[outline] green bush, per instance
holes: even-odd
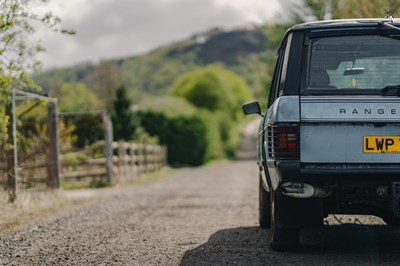
[[[223,152],[222,145],[220,141],[218,128],[216,121],[209,112],[202,111],[190,116],[183,116],[167,117],[165,114],[148,111],[139,113],[141,118],[143,128],[151,135],[159,138],[160,144],[168,146],[168,160],[171,165],[200,165],[211,159],[222,156]]]
[[[210,115],[202,115],[203,118],[207,120],[209,141],[218,144],[209,146],[206,158],[234,157],[238,146],[240,134],[238,129],[243,119],[243,115],[241,109],[242,104],[252,98],[251,93],[242,78],[220,65],[209,65],[209,66],[186,73],[176,80],[171,89],[171,94],[175,96],[179,96],[187,100],[200,109],[207,110]]]
[[[65,127],[70,128],[74,127],[73,133],[76,138],[74,145],[77,147],[82,148],[88,145],[90,145],[104,138],[103,122],[99,115],[83,114],[85,115],[71,116],[67,116],[63,118],[64,124],[65,122]]]
[[[171,88],[172,97],[164,98],[162,102],[149,104],[148,111],[141,111],[141,124],[150,135],[158,136],[160,143],[168,146],[168,156],[170,164],[180,164],[199,165],[211,160],[226,157],[233,158],[237,149],[240,135],[238,129],[243,119],[240,106],[250,98],[251,93],[241,78],[235,74],[227,70],[221,65],[212,65],[187,73],[178,79]],[[166,112],[165,109],[172,109],[177,109],[173,112]],[[179,102],[176,97],[183,97]]]
[[[147,111],[160,112],[165,114],[170,117],[174,116],[185,115],[193,115],[197,111],[196,107],[185,99],[184,98],[170,95],[164,95],[160,96],[146,96],[139,102],[140,110]]]
[[[205,158],[204,163],[211,160],[225,157],[224,145],[222,140],[220,126],[218,119],[214,114],[204,109],[197,112],[195,116],[199,117],[204,125],[206,125],[207,131],[205,136],[207,141],[206,145]]]
[[[209,65],[209,66],[186,73],[177,79],[170,90],[172,95],[183,97],[194,105],[200,108],[204,108],[212,112],[218,111],[221,112],[226,112],[232,120],[237,121],[242,120],[241,106],[245,102],[252,98],[251,92],[241,77],[230,71],[221,65]]]
[[[169,118],[168,125],[169,129],[167,134],[169,150],[169,157],[171,161],[184,164],[195,165],[200,165],[204,163],[206,158],[207,144],[207,127],[199,117],[194,116],[190,117],[178,116],[179,117]]]

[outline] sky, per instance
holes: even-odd
[[[216,27],[222,28],[226,30],[274,21],[278,20],[278,16],[282,11],[281,0],[67,0],[52,0],[47,4],[39,4],[32,10],[39,12],[51,11],[62,19],[61,27],[72,29],[78,32],[73,37],[54,33],[45,28],[38,28],[35,37],[45,47],[46,51],[37,57],[43,62],[44,68],[68,66],[81,63],[98,61],[142,54],[164,45],[187,38],[196,33],[200,33]]]

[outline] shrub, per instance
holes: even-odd
[[[176,80],[171,89],[171,94],[182,97],[200,109],[204,109],[210,112],[212,119],[203,117],[208,120],[207,125],[210,124],[209,133],[212,140],[211,141],[219,145],[210,147],[215,150],[208,150],[207,154],[210,158],[223,156],[234,157],[238,146],[239,138],[239,132],[238,128],[243,119],[240,106],[251,98],[251,93],[242,78],[220,65],[209,65],[209,66],[186,73]],[[219,137],[219,141],[214,140]],[[220,144],[222,144],[222,149],[220,149]]]
[[[139,113],[142,121],[142,126],[150,135],[157,136],[160,142],[168,147],[168,160],[171,165],[200,165],[209,160],[218,156],[218,150],[222,150],[222,146],[219,142],[218,129],[216,122],[208,112],[200,112],[190,116],[183,116],[167,117],[165,114],[148,111]]]

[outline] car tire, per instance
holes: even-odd
[[[280,226],[277,222],[276,215],[279,210],[280,206],[278,198],[273,194],[281,192],[275,192],[271,193],[271,237],[270,246],[272,250],[277,251],[289,251],[297,249],[300,245],[300,228],[284,228]]]
[[[271,201],[270,192],[266,191],[263,186],[263,183],[260,176],[259,181],[259,223],[260,227],[266,229],[270,229],[271,227]]]

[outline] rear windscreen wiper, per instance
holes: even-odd
[[[392,17],[389,17],[388,20],[378,22],[378,26],[387,28],[388,29],[392,29],[398,31],[400,31],[400,28],[397,26],[393,25],[393,21],[394,22]],[[380,36],[388,37],[393,39],[400,40],[400,35],[396,35],[390,34],[391,35],[383,34]]]
[[[378,25],[380,26],[384,26],[388,28],[393,29],[400,31],[400,28],[389,23],[385,21],[381,22],[379,22]]]
[[[385,87],[381,90],[381,95],[387,95],[388,92],[392,91],[396,91],[396,95],[399,96],[400,96],[400,85],[389,85]]]
[[[378,21],[378,26],[384,26],[388,28],[394,29],[400,31],[400,28],[394,25],[393,26],[394,20],[395,19],[391,16],[387,16],[389,17],[385,17],[385,20],[383,20],[379,22]]]

